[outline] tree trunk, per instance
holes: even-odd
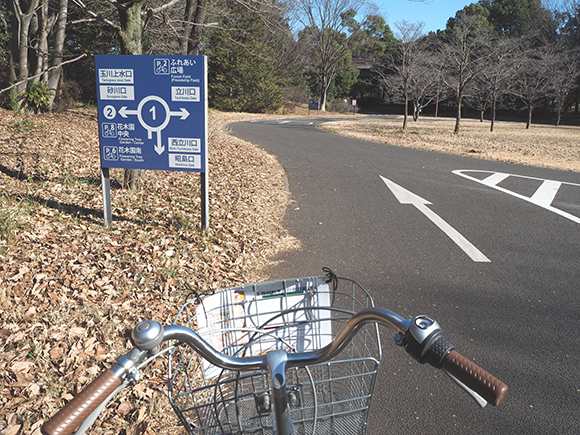
[[[60,81],[62,70],[61,66],[63,59],[63,49],[66,33],[66,27],[68,12],[68,0],[60,0],[58,18],[56,22],[55,38],[51,63],[51,67],[55,67],[49,71],[47,81],[48,89],[52,94],[49,100],[49,107],[52,107]]]
[[[207,10],[207,0],[197,0],[197,4],[195,8],[195,12],[193,15],[193,19],[192,24],[190,28],[188,40],[186,45],[187,47],[187,54],[192,55],[199,55],[199,46],[201,42],[201,35],[203,32],[203,23],[205,22],[205,18]]]
[[[460,93],[458,97],[457,104],[457,108],[456,121],[454,130],[454,134],[459,134],[460,130],[461,111],[462,105],[462,94]]]
[[[408,116],[408,94],[406,89],[405,88],[404,98],[405,102],[404,103],[404,113],[403,128],[404,132],[407,128]]]
[[[197,4],[196,0],[187,0],[185,9],[184,18],[184,22],[182,26],[182,30],[179,36],[179,40],[180,54],[184,55],[188,54],[189,43],[189,39],[193,26],[193,15]]]
[[[528,106],[528,118],[527,122],[526,129],[530,129],[532,122],[532,115],[533,107],[530,103]]]
[[[14,69],[9,73],[11,77],[15,76],[16,81],[22,81],[15,89],[13,94],[15,103],[13,107],[16,111],[23,110],[25,103],[23,97],[26,91],[29,74],[29,58],[28,53],[30,42],[30,38],[31,24],[35,14],[36,9],[38,8],[39,0],[32,0],[28,6],[29,6],[25,14],[21,9],[19,0],[11,0],[10,5],[12,12],[12,49],[11,53],[13,62],[17,64],[18,75]]]
[[[142,54],[142,37],[144,28],[147,20],[141,15],[145,4],[145,0],[139,0],[132,4],[126,8],[119,8],[121,27],[120,35],[122,43],[122,50],[123,54],[127,54],[138,55]]]
[[[140,0],[125,9],[120,7],[119,11],[121,26],[120,36],[122,41],[122,46],[123,54],[127,54],[138,55],[142,54],[142,38],[143,32],[147,19],[143,17],[142,12],[145,4],[145,0]],[[124,169],[124,179],[123,183],[124,187],[133,190],[139,189],[145,171],[141,169]]]
[[[124,187],[133,190],[139,190],[142,180],[145,174],[145,170],[141,169],[133,169],[126,168],[124,171],[124,178],[123,183]]]
[[[41,80],[41,75],[43,71],[46,71],[46,65],[48,58],[48,27],[47,23],[48,15],[48,0],[40,0],[40,6],[38,10],[38,24],[37,41],[32,53],[35,58],[33,64],[35,65],[35,69],[33,75],[35,77],[32,81],[35,83]]]
[[[496,114],[496,102],[495,95],[492,100],[491,117],[490,133],[491,132],[495,131],[494,130]]]
[[[560,126],[562,114],[563,108],[563,102],[562,104],[559,100],[557,103],[557,113],[556,126]]]
[[[327,77],[323,77],[322,85],[322,89],[320,99],[319,111],[326,111],[327,96],[327,92],[330,85],[330,83],[327,83]]]

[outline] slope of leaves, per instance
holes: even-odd
[[[210,229],[200,230],[200,193],[199,174],[180,172],[148,172],[140,192],[120,189],[122,171],[112,170],[113,226],[103,227],[97,123],[95,110],[80,109],[64,113],[26,116],[0,111],[0,410],[0,431],[1,435],[40,434],[40,425],[129,347],[127,332],[140,321],[149,318],[169,324],[189,294],[184,283],[199,291],[261,280],[266,266],[276,251],[295,248],[297,243],[285,234],[279,224],[289,199],[284,172],[275,159],[258,148],[227,135],[223,125],[235,119],[219,113],[210,113],[209,166]],[[92,434],[181,433],[165,396],[165,369],[162,360],[146,373],[146,380],[114,402],[92,428]]]

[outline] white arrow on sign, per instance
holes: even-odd
[[[128,115],[138,115],[139,112],[136,110],[132,110],[127,108],[127,106],[123,106],[119,109],[119,113],[123,118],[127,118]]]
[[[456,230],[434,212],[429,209],[426,205],[431,205],[432,203],[409,191],[389,180],[381,176],[381,178],[397,199],[402,204],[410,204],[414,206],[420,211],[438,227],[468,255],[474,262],[491,262],[488,258],[463,236]]]
[[[169,111],[169,115],[172,116],[179,116],[181,120],[184,120],[188,118],[190,114],[187,109],[183,108],[182,108],[177,111]],[[123,118],[127,118],[128,115],[138,115],[140,111],[136,110],[128,109],[127,106],[123,106],[119,109],[119,113]]]
[[[182,108],[178,111],[171,111],[169,112],[171,116],[180,116],[180,120],[184,120],[188,118],[190,114],[185,108]]]

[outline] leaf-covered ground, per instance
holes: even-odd
[[[250,116],[210,113],[209,166],[210,229],[200,230],[200,202],[199,173],[149,171],[139,192],[121,189],[122,170],[112,170],[113,226],[105,228],[103,222],[96,111],[81,109],[56,114],[18,115],[0,109],[0,435],[39,434],[41,424],[129,347],[127,331],[147,317],[171,324],[177,308],[185,302],[188,294],[185,284],[196,290],[221,288],[264,279],[263,271],[275,252],[296,247],[296,242],[285,234],[279,224],[289,199],[284,172],[274,158],[254,146],[226,135],[224,124]],[[106,411],[90,432],[96,434],[181,433],[165,396],[165,367],[161,361],[146,373],[146,380],[122,395]]]

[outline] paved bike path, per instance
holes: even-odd
[[[580,340],[574,332],[580,306],[577,296],[578,253],[580,246],[580,223],[539,205],[546,204],[576,217],[580,214],[580,176],[575,174],[401,148],[341,137],[315,129],[318,119],[296,119],[233,124],[232,132],[276,155],[286,171],[293,200],[286,213],[284,226],[303,243],[301,250],[280,254],[280,263],[271,270],[272,278],[319,274],[322,266],[330,266],[340,275],[357,279],[374,295],[377,304],[406,315],[429,314],[437,318],[459,350],[508,383],[510,391],[502,406],[480,410],[442,373],[415,363],[390,341],[390,333],[384,334],[385,355],[370,422],[371,433],[519,434],[576,433],[580,408],[579,354]],[[475,261],[444,228],[451,227],[490,261]],[[424,201],[402,201],[383,179],[387,180]]]

